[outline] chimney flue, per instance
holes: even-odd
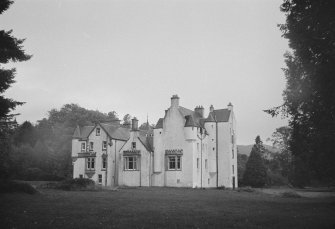
[[[137,131],[138,129],[138,121],[136,117],[135,116],[132,120],[132,129],[133,131]]]
[[[179,98],[177,94],[176,94],[172,96],[171,99],[171,107],[178,107],[179,105]]]

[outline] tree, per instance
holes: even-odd
[[[262,142],[259,136],[257,136],[255,140],[255,143],[252,149],[248,160],[246,165],[246,169],[244,173],[243,180],[243,184],[245,185],[249,185],[253,187],[262,187],[266,184],[267,178],[267,173],[262,156]]]
[[[132,118],[130,114],[126,114],[123,118],[123,125],[127,125],[131,124],[131,118]]]
[[[295,176],[298,179],[303,178],[299,185],[308,184],[310,178],[329,183],[335,182],[335,154],[333,153],[335,148],[335,124],[334,120],[335,114],[335,40],[335,5],[333,1],[327,0],[304,1],[294,0],[284,0],[281,9],[286,15],[286,23],[279,26],[284,38],[288,39],[292,52],[285,54],[286,67],[284,71],[287,83],[286,88],[283,93],[284,104],[266,111],[274,116],[280,113],[289,117],[289,126],[292,130],[291,137],[289,141],[290,150],[292,151],[292,158]]]
[[[26,54],[22,45],[25,39],[18,39],[12,36],[12,30],[8,31],[0,30],[0,171],[1,177],[7,177],[10,162],[9,161],[9,152],[10,148],[9,143],[9,139],[10,133],[13,128],[16,122],[12,120],[14,114],[9,113],[14,110],[16,106],[24,104],[21,102],[19,102],[4,96],[4,92],[14,83],[15,72],[16,72],[15,68],[7,69],[2,66],[10,62],[25,61],[31,58],[31,56]],[[7,10],[14,1],[4,0],[0,4],[0,14]]]

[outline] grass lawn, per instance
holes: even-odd
[[[134,188],[132,189],[119,189],[115,191],[64,191],[48,189],[40,189],[41,193],[33,195],[16,193],[10,194],[0,194],[0,200],[1,228],[335,228],[335,197],[317,198],[286,198],[259,192],[241,192],[222,190],[181,189],[175,188]]]

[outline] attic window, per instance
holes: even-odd
[[[100,128],[96,128],[96,136],[100,136]]]
[[[132,148],[133,150],[136,149],[136,142],[132,142]]]

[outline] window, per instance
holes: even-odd
[[[89,149],[91,151],[93,151],[93,147],[94,143],[92,142],[90,142]]]
[[[211,126],[213,130],[214,125],[213,127],[213,123]]]
[[[210,184],[210,178],[208,178],[208,184]]]
[[[215,149],[215,147],[213,147],[213,152]]]
[[[234,175],[234,165],[232,165],[232,172]]]
[[[136,142],[132,142],[132,148],[133,150],[136,149]]]
[[[199,158],[197,158],[197,168],[199,168]]]
[[[234,159],[234,149],[232,149],[232,159]]]
[[[102,150],[106,150],[107,148],[107,141],[103,141],[102,144]]]
[[[99,174],[98,177],[98,183],[101,184],[102,182],[102,174]]]
[[[85,151],[86,149],[86,144],[87,143],[83,142],[81,144],[81,151]]]
[[[100,136],[100,128],[96,128],[96,136]]]
[[[197,150],[199,153],[199,143],[197,143]]]
[[[181,170],[181,156],[168,156],[168,170]]]
[[[107,165],[107,159],[108,158],[104,157],[102,159],[102,169],[106,169]]]
[[[205,169],[209,168],[208,167],[208,162],[206,158],[205,160]]]
[[[94,170],[95,168],[95,158],[91,157],[88,157],[87,160],[87,169],[90,170]]]
[[[234,144],[234,135],[231,135],[231,143]]]
[[[137,167],[137,157],[125,157],[124,160],[125,158],[124,163],[125,163],[124,165],[124,169],[127,170],[135,170],[139,169]]]
[[[79,178],[82,179],[83,177],[82,173],[81,175],[80,173]]]

